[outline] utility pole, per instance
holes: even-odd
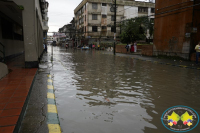
[[[115,52],[116,42],[116,11],[117,9],[116,4],[116,0],[115,0],[114,5],[114,54],[115,56]]]

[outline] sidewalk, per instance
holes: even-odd
[[[116,53],[116,56],[125,57],[133,58],[134,59],[144,61],[149,61],[149,62],[161,64],[166,65],[177,67],[179,67],[191,69],[195,69],[200,70],[200,63],[199,61],[199,65],[196,65],[194,61],[189,61],[179,60],[175,60],[162,58],[162,59],[160,58],[148,56],[144,56],[135,54],[128,54]],[[103,52],[105,54],[113,55],[113,52],[105,52],[107,51]]]
[[[12,59],[11,61],[7,62],[8,68],[12,70],[11,71],[8,75],[1,79],[0,80],[0,133],[12,133],[17,131],[20,125],[23,115],[24,111],[25,113],[26,105],[28,100],[28,96],[30,93],[31,86],[34,79],[34,77],[37,71],[37,68],[29,69],[25,69],[24,66],[24,57],[25,56],[21,55],[17,57]]]

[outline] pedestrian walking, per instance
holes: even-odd
[[[47,54],[47,44],[45,42],[45,49],[44,49]]]
[[[127,45],[125,47],[127,51],[126,53],[128,53],[129,49],[129,44],[127,42]]]
[[[43,52],[45,52],[45,43],[43,43]]]
[[[196,64],[198,64],[198,60],[200,55],[200,41],[196,46],[195,48],[196,52]]]
[[[129,44],[129,50],[131,53],[131,44]]]
[[[137,42],[135,40],[134,45],[134,52],[137,52]]]
[[[134,45],[132,43],[131,48],[131,53],[134,52]]]

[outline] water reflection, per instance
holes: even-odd
[[[200,105],[198,101],[200,94],[198,85],[200,84],[198,71],[194,70],[179,68],[157,64],[153,64],[150,62],[138,61],[130,58],[113,56],[104,54],[99,51],[74,51],[70,50],[66,51],[58,48],[54,52],[55,61],[52,71],[54,75],[54,85],[57,90],[56,93],[56,100],[59,104],[58,111],[61,122],[61,126],[64,132],[68,133],[70,132],[81,133],[85,132],[90,133],[119,133],[123,132],[128,133],[132,132],[137,133],[146,133],[157,132],[168,133],[169,131],[165,129],[160,120],[162,113],[168,108],[175,105],[184,105],[192,107],[198,112],[200,111]],[[198,127],[191,131],[195,133],[200,130]]]

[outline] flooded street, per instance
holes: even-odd
[[[57,107],[61,126],[63,133],[143,133],[169,133],[170,131],[164,127],[161,121],[161,116],[165,110],[173,106],[180,105],[188,106],[196,110],[200,115],[200,104],[199,100],[200,96],[200,70],[181,68],[144,61],[136,60],[125,56],[123,57],[110,55],[103,51],[99,51],[91,50],[85,51],[60,48],[61,47],[54,47],[53,60],[53,64],[51,72],[53,76]],[[200,129],[200,125],[199,125],[190,132],[192,133],[199,133]]]

